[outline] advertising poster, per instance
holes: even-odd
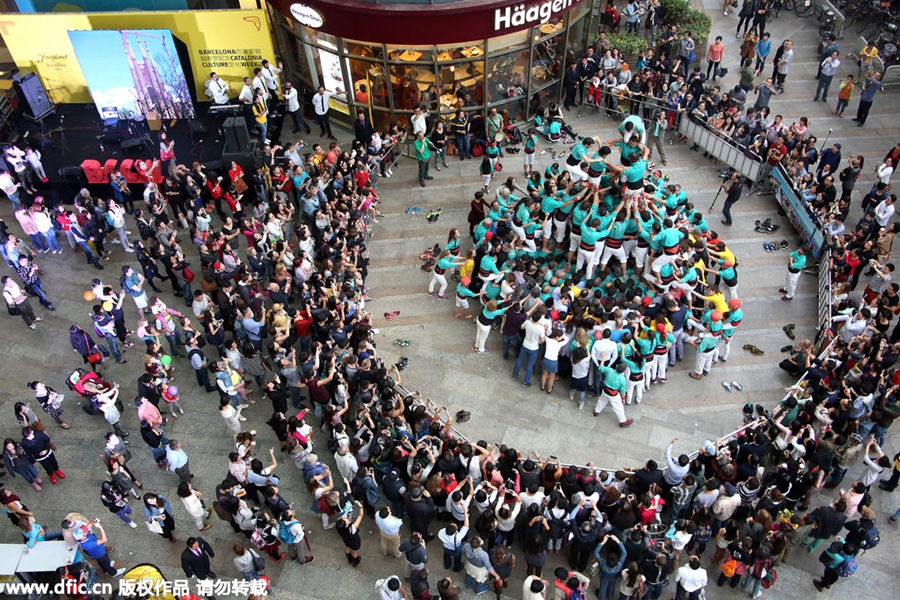
[[[68,31],[71,43],[94,102],[102,118],[134,119],[138,115],[146,116],[154,110],[163,119],[188,119],[194,117],[194,110],[184,72],[180,64],[170,30],[153,30],[83,31]]]

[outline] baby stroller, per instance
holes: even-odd
[[[88,402],[81,406],[85,412],[90,415],[103,414],[97,397],[101,394],[116,393],[113,385],[101,379],[97,374],[92,371],[86,371],[81,368],[77,368],[67,378],[66,383],[70,390],[76,393]],[[120,411],[124,412],[124,407],[120,399],[116,398],[115,402],[116,408]]]

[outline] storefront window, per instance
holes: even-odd
[[[388,60],[406,63],[417,62],[425,62],[432,63],[434,59],[434,51],[433,47],[419,48],[421,47],[397,46],[388,46]]]
[[[323,32],[319,30],[303,26],[298,23],[294,23],[294,29],[300,32],[302,39],[308,43],[326,47],[335,52],[337,51],[337,37]]]
[[[442,67],[440,80],[442,99],[442,105],[447,105],[444,100],[448,98],[458,107],[460,99],[465,108],[483,105],[484,91],[484,61],[477,61]]]
[[[460,44],[439,46],[437,47],[438,61],[442,63],[447,62],[457,62],[482,57],[484,54],[484,46],[482,42],[468,42]]]
[[[370,117],[372,121],[373,128],[382,133],[389,130],[392,119],[390,111],[379,110],[377,109],[372,112]]]
[[[533,87],[539,87],[548,84],[553,80],[559,78],[562,73],[564,56],[562,51],[566,36],[560,34],[536,43],[533,49],[531,75]]]
[[[488,79],[485,85],[487,92],[487,100],[489,104],[500,102],[513,97],[526,94],[528,86],[528,49],[518,52],[488,59]]]
[[[545,110],[549,105],[549,103],[558,101],[560,92],[560,82],[556,81],[551,85],[536,92],[532,93],[529,103],[529,117],[533,116],[542,106]]]
[[[554,36],[565,29],[567,15],[564,14],[553,18],[548,22],[534,28],[534,39],[539,40],[550,36]]]
[[[528,46],[529,42],[529,30],[526,30],[501,36],[487,40],[488,50],[491,55],[499,52]]]
[[[508,122],[523,121],[526,119],[526,95],[522,95],[510,102],[497,106],[498,111],[504,116],[504,120]]]
[[[383,47],[379,44],[369,44],[362,42],[358,42],[351,40],[344,39],[343,42],[345,51],[348,55],[379,60],[383,59]]]
[[[583,18],[569,28],[568,35],[568,39],[566,55],[567,62],[576,61],[581,57],[585,50],[586,46],[586,38],[585,38],[587,18]]]
[[[347,59],[349,63],[350,78],[353,86],[356,103],[362,105],[389,108],[387,85],[382,63],[371,62],[354,59]]]
[[[428,98],[434,98],[435,80],[432,66],[427,64],[415,65],[409,65],[391,64],[390,69],[390,86],[395,110],[404,110],[411,111],[416,106],[420,104],[422,93],[428,94]]]

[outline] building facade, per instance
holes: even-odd
[[[567,60],[574,60],[582,53],[589,36],[593,0],[460,0],[403,0],[378,2],[325,0],[267,0],[277,43],[282,49],[285,65],[295,78],[313,89],[319,85],[336,94],[331,100],[332,117],[350,122],[360,107],[368,111],[376,128],[386,129],[392,121],[403,124],[416,106],[426,106],[432,113],[447,117],[460,107],[471,113],[476,124],[492,106],[514,123],[529,120],[540,106],[560,99],[562,78]]]

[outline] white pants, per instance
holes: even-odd
[[[636,268],[641,269],[644,267],[649,250],[649,247],[635,247],[633,254],[635,258],[635,262]]]
[[[620,248],[612,248],[607,244],[604,249],[600,263],[602,267],[605,268],[611,258],[615,256],[620,262],[624,266],[627,260],[627,256],[623,246],[618,247]]]
[[[787,298],[793,298],[796,291],[796,289],[802,270],[796,273],[792,273],[788,271],[786,279],[785,289],[787,290],[786,295]]]
[[[623,240],[622,247],[625,253],[626,257],[633,255],[637,246],[637,241],[638,240],[634,239]]]
[[[535,153],[534,152],[530,153],[525,152],[523,157],[524,161],[524,166],[533,166],[534,164],[534,157]]]
[[[666,380],[668,364],[668,353],[664,354],[655,354],[653,361],[656,366],[656,370],[655,374],[657,379],[661,381],[665,381]]]
[[[651,264],[651,268],[654,272],[658,273],[663,266],[671,263],[675,261],[677,257],[677,254],[668,254],[664,253],[659,256],[655,258]]]
[[[553,222],[553,218],[545,220],[547,221],[542,225],[541,229],[535,232],[536,238],[539,239],[550,239],[552,234]]]
[[[148,306],[149,300],[146,292],[142,292],[139,296],[132,296],[137,308],[138,308],[139,312]]]
[[[595,177],[589,174],[588,177],[588,182],[593,185],[598,186],[600,185],[601,176],[599,175]]]
[[[565,168],[570,174],[573,182],[577,182],[587,180],[588,176],[586,172],[582,169],[580,165],[570,165],[567,161],[565,164]]]
[[[490,325],[483,325],[479,319],[476,323],[477,328],[475,346],[476,351],[484,353],[485,349],[485,344],[491,329]]]
[[[509,224],[510,229],[513,231],[518,238],[524,240],[526,236],[524,228],[515,224],[511,218]]]
[[[595,415],[601,413],[606,406],[610,404],[620,424],[621,423],[627,420],[624,409],[624,406],[620,395],[612,396],[602,392],[597,400],[594,410]]]
[[[702,352],[697,352],[695,367],[695,374],[703,376],[704,372],[709,372],[711,368],[714,355],[714,351]]]
[[[641,404],[644,388],[644,380],[642,379],[638,381],[633,381],[629,378],[627,385],[627,398],[626,403],[630,405],[633,399],[637,404]]]
[[[650,359],[645,359],[644,374],[643,382],[644,390],[649,390],[651,382],[656,379],[656,364],[655,360],[651,357]]]
[[[589,250],[579,246],[576,264],[576,271],[581,270],[584,265],[587,264],[588,268],[587,272],[589,277],[594,265],[590,264],[594,261],[596,247]]]
[[[531,239],[525,238],[521,241],[523,241],[525,248],[528,253],[533,253],[537,251],[536,243],[534,238]]]
[[[444,274],[438,274],[435,270],[432,273],[432,278],[429,287],[429,295],[433,292],[436,284],[440,284],[440,287],[438,293],[442,297],[448,285],[448,283]]]
[[[557,244],[562,244],[564,240],[567,226],[567,220],[560,221],[554,218],[552,221],[555,228],[555,236],[554,238]]]
[[[733,340],[733,335],[725,338],[723,335],[723,340],[720,344],[720,346],[724,346],[723,350],[721,351],[720,356],[723,360],[727,360],[730,354],[731,345]]]
[[[491,273],[485,276],[478,276],[481,281],[486,285],[495,280],[502,278],[504,274],[497,272],[499,273]]]
[[[569,252],[578,252],[581,241],[581,235],[570,231],[569,239],[570,237]]]
[[[737,284],[733,286],[729,286],[723,282],[723,288],[724,286],[723,294],[726,301],[738,298],[738,286]]]
[[[469,306],[468,298],[460,298],[458,294],[456,296],[456,307],[468,310]]]

